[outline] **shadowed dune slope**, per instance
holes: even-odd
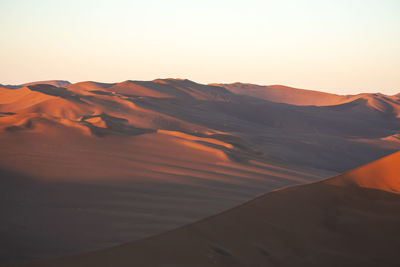
[[[400,245],[400,197],[398,193],[400,188],[400,151],[392,155],[325,181],[283,189],[269,193],[223,213],[160,235],[104,250],[46,261],[26,263],[18,266],[399,266],[398,249]]]
[[[4,263],[32,259],[39,259],[99,249],[154,235],[200,219],[235,206],[264,192],[290,185],[319,180],[327,176],[321,171],[293,166],[246,151],[242,151],[228,142],[206,136],[202,137],[181,132],[162,130],[155,132],[120,136],[118,131],[127,131],[122,125],[111,126],[104,136],[82,134],[81,130],[42,122],[41,127],[23,124],[24,129],[9,130],[0,135],[0,184],[0,208],[2,215],[0,226],[0,261]],[[98,117],[88,119],[101,130],[110,123],[106,116],[104,125]]]

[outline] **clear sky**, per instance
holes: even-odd
[[[226,0],[185,0],[142,0],[0,0],[0,83],[15,84],[48,79],[64,79],[73,82],[88,80],[111,82],[127,80],[151,80],[157,78],[186,78],[202,83],[225,82],[244,82],[262,84],[280,84],[337,93],[378,92],[392,94],[400,92],[400,0],[272,0]]]

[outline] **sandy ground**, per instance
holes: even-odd
[[[63,137],[60,142],[61,133],[54,136],[47,136],[39,133],[25,132],[13,133],[0,139],[1,163],[1,200],[2,220],[0,231],[2,249],[0,255],[2,261],[22,260],[61,255],[102,248],[160,233],[224,210],[263,193],[284,186],[318,180],[327,176],[329,172],[297,168],[289,168],[277,162],[268,163],[264,160],[245,163],[233,161],[222,151],[190,140],[163,133],[150,133],[137,136],[118,137],[110,136],[102,138],[82,135],[76,132],[63,129]]]
[[[27,263],[17,266],[398,266],[400,262],[398,252],[400,231],[399,227],[400,219],[400,152],[357,169],[323,181],[305,185],[291,187],[269,193],[220,214],[153,237],[111,248],[90,253],[77,255],[50,260]]]
[[[186,80],[161,79],[152,81],[128,81],[112,84],[89,82],[70,84],[65,81],[52,81],[45,85],[34,83],[11,88],[0,87],[0,194],[2,218],[0,225],[0,263],[57,256],[104,248],[151,236],[221,212],[267,192],[291,185],[314,182],[373,160],[399,149],[398,97],[369,94],[344,97],[284,87],[274,87],[274,99],[269,99],[270,95],[238,94],[226,86],[202,85]],[[311,99],[323,102],[316,106],[303,106],[304,102],[290,103],[294,99]],[[324,106],[328,98],[334,105]],[[266,88],[257,86],[258,93]]]

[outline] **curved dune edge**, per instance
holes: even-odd
[[[291,187],[269,193],[222,213],[162,234],[134,242],[98,251],[42,261],[31,262],[9,266],[398,266],[400,262],[398,255],[400,228],[400,195],[392,192],[398,192],[400,176],[399,168],[400,162],[400,151],[391,155],[341,175],[323,181],[305,185]]]
[[[335,177],[326,180],[323,182],[330,184],[340,186],[353,186],[365,188],[374,189],[400,194],[400,152],[398,152],[393,154],[386,157],[382,158],[358,168]]]

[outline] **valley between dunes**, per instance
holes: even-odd
[[[129,81],[114,83],[47,81],[14,86],[0,86],[0,191],[2,219],[0,227],[0,264],[53,257],[102,249],[133,241],[133,243],[91,253],[28,264],[35,266],[117,266],[205,266],[255,266],[269,263],[273,266],[288,266],[295,261],[301,266],[317,265],[328,259],[333,262],[366,263],[358,256],[365,253],[374,261],[392,264],[394,252],[389,248],[375,246],[384,240],[390,245],[399,245],[388,234],[399,234],[393,225],[398,222],[398,158],[398,153],[335,178],[303,186],[291,187],[264,195],[242,205],[246,201],[271,191],[293,185],[315,182],[357,167],[399,150],[400,108],[399,96],[372,94],[341,96],[281,86],[263,86],[244,84],[221,84],[205,85],[182,79],[159,79],[152,81]],[[385,224],[386,233],[377,232],[359,239],[377,223]],[[175,230],[170,230],[218,213],[222,214]],[[354,254],[348,255],[342,251],[342,243],[348,246]],[[349,225],[359,224],[365,218],[365,223],[352,232]],[[358,243],[351,242],[349,232],[357,236]],[[376,242],[369,249],[364,242]]]

